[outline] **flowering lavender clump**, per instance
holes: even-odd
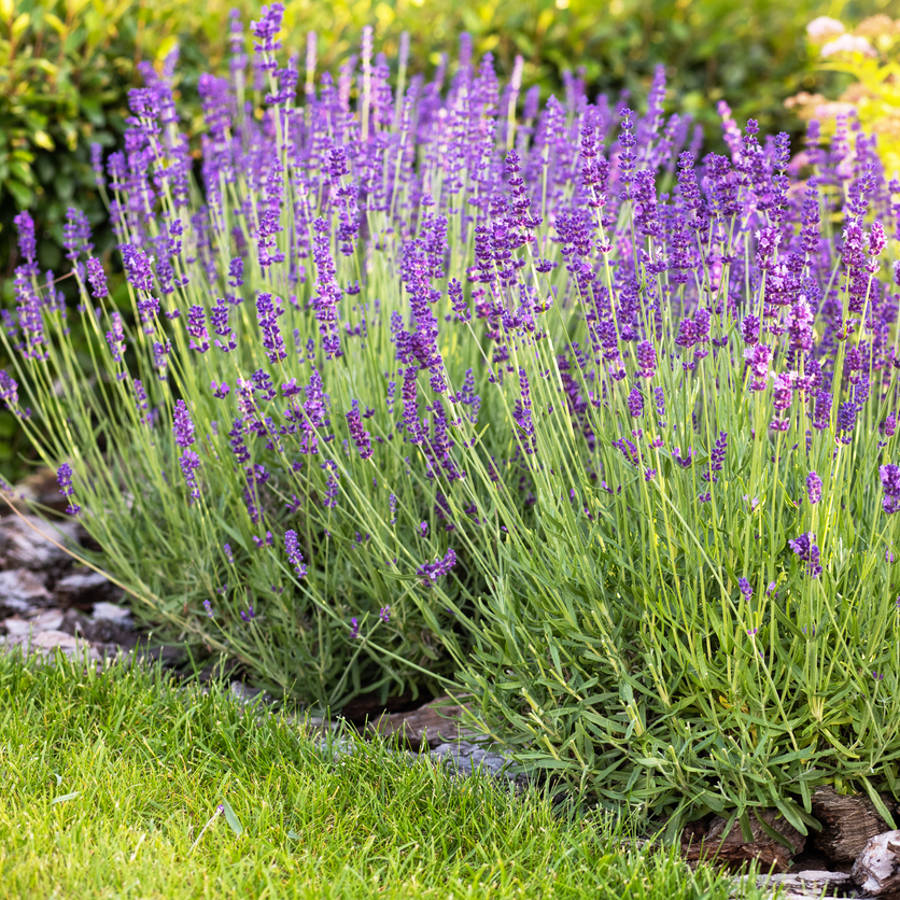
[[[319,72],[314,36],[303,61],[279,52],[283,7],[264,7],[251,28],[255,54],[248,55],[239,15],[231,15],[227,66],[198,80],[203,134],[188,135],[176,104],[174,61],[143,67],[122,149],[91,159],[108,198],[126,281],[127,304],[116,306],[80,213],[67,214],[65,273],[39,273],[34,222],[17,215],[20,252],[0,320],[0,404],[11,408],[44,459],[77,458],[85,521],[121,581],[189,638],[235,655],[266,684],[291,686],[301,700],[337,710],[361,690],[418,688],[425,658],[435,677],[457,675],[497,732],[521,727],[522,697],[532,711],[536,744],[555,747],[554,771],[609,802],[630,792],[652,746],[679,746],[691,766],[690,793],[678,779],[647,775],[647,808],[681,812],[722,793],[744,810],[767,800],[741,769],[743,752],[710,755],[701,742],[713,702],[721,732],[743,741],[747,718],[785,722],[777,698],[791,696],[790,719],[815,721],[815,702],[837,707],[842,722],[897,718],[885,689],[883,706],[864,708],[855,673],[875,671],[890,685],[895,593],[893,513],[900,510],[896,409],[900,386],[897,253],[900,183],[887,177],[877,144],[845,116],[830,143],[816,122],[796,147],[784,134],[766,138],[722,104],[723,152],[709,152],[683,109],[667,113],[664,69],[657,70],[646,106],[592,97],[582,75],[567,74],[564,95],[544,102],[516,73],[506,84],[464,37],[458,59],[399,87],[367,28],[360,50],[336,72]],[[826,619],[847,637],[796,666],[793,630]],[[630,687],[640,696],[641,741],[626,741],[602,703]],[[838,748],[842,741],[810,745],[809,770],[873,774]],[[771,759],[795,758],[794,734],[770,730]],[[720,704],[722,673],[747,696]],[[772,765],[764,774],[790,795],[786,771]],[[90,354],[76,352],[69,330],[88,341]],[[62,302],[60,286],[78,293],[78,307]],[[776,696],[761,666],[780,678]],[[672,708],[693,727],[679,730]],[[101,370],[79,372],[82,357]],[[870,490],[877,467],[883,492]]]

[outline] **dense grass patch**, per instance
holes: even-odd
[[[425,756],[411,764],[380,741],[353,740],[353,753],[332,759],[308,733],[278,716],[244,711],[219,687],[205,695],[194,689],[178,689],[164,673],[116,665],[101,673],[61,658],[52,667],[7,656],[0,658],[0,763],[5,789],[0,800],[0,876],[7,896],[80,897],[470,897],[729,897],[732,882],[702,867],[695,875],[671,853],[618,850],[626,829],[597,814],[556,816],[547,797],[533,790],[517,799],[485,777],[455,779]]]

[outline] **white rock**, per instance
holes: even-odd
[[[115,604],[102,601],[93,604],[92,614],[91,618],[95,620],[103,620],[122,625],[130,624],[131,614],[130,610]]]
[[[900,891],[900,829],[881,833],[870,839],[854,863],[851,872],[852,879],[866,895],[875,896]]]

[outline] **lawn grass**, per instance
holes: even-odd
[[[337,757],[318,747],[314,736],[279,716],[245,711],[219,686],[207,693],[178,687],[161,671],[114,665],[102,672],[61,657],[52,665],[0,655],[0,882],[7,897],[111,897],[496,897],[725,898],[736,893],[732,880],[703,867],[694,874],[671,851],[621,850],[624,826],[596,813],[556,815],[546,793],[532,789],[518,798],[486,777],[456,778],[424,756],[411,765],[384,742],[353,739],[353,754]]]

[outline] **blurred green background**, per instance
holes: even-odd
[[[822,72],[805,36],[805,25],[814,17],[827,14],[850,22],[889,9],[896,0],[844,2],[753,0],[740,5],[731,0],[612,0],[608,4],[586,0],[493,0],[457,5],[431,0],[317,0],[287,0],[284,46],[303,55],[307,31],[319,32],[319,70],[330,69],[358,47],[363,25],[374,25],[376,46],[393,65],[401,33],[410,33],[412,69],[428,72],[444,52],[453,58],[461,31],[472,34],[476,53],[493,52],[500,77],[510,74],[516,54],[524,57],[524,86],[540,85],[542,98],[561,91],[564,71],[582,71],[591,93],[628,91],[639,109],[657,63],[665,63],[669,86],[668,110],[689,113],[703,125],[710,147],[719,146],[716,100],[726,99],[740,124],[753,115],[765,133],[784,129],[798,136],[804,126],[797,115],[784,107],[784,100],[801,90],[822,92],[837,75]],[[0,304],[12,300],[12,272],[17,262],[13,218],[19,209],[30,209],[38,227],[40,266],[55,269],[63,261],[62,228],[67,206],[80,206],[97,227],[96,245],[104,255],[114,245],[91,171],[89,145],[93,140],[110,149],[120,144],[129,90],[140,82],[136,66],[142,59],[159,63],[177,46],[181,55],[176,74],[182,116],[190,120],[199,114],[195,85],[202,71],[224,72],[228,12],[237,6],[249,22],[263,4],[230,0],[0,0]],[[24,469],[13,458],[25,448],[11,417],[0,412],[0,473],[15,479]]]

